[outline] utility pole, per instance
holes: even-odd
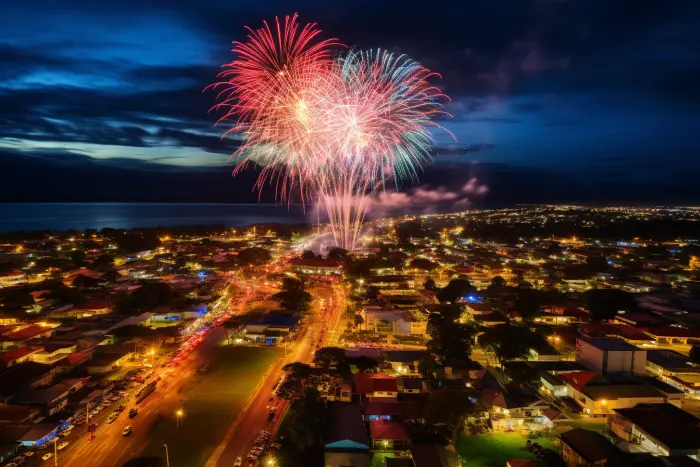
[[[166,467],[169,467],[169,460],[168,449],[167,444],[164,444],[166,455]]]
[[[54,466],[57,467],[57,443],[58,437],[57,435],[54,439]]]

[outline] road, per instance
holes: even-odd
[[[205,334],[200,344],[184,358],[177,367],[160,368],[156,370],[156,376],[160,377],[157,390],[145,400],[138,405],[139,413],[134,419],[128,419],[128,410],[136,404],[131,391],[129,398],[115,403],[91,421],[99,424],[92,440],[87,432],[87,424],[76,427],[71,435],[65,439],[70,443],[67,448],[59,452],[57,465],[69,467],[100,466],[119,467],[131,458],[144,455],[164,457],[164,444],[177,428],[176,412],[187,400],[196,382],[196,369],[208,362],[212,350],[226,337],[225,331],[220,326]],[[209,314],[202,319],[202,323],[213,320],[218,317],[238,310],[249,298],[247,293],[236,295],[228,290],[222,299],[213,306]],[[106,423],[107,415],[120,403],[128,406],[111,425]],[[121,432],[127,426],[131,426],[133,431],[130,436],[124,437]],[[38,452],[32,461],[40,460],[40,456],[50,450]],[[47,465],[53,463],[52,459],[43,463]]]
[[[323,286],[314,287],[311,291],[315,301],[312,310],[307,316],[305,325],[294,343],[289,345],[286,357],[278,360],[272,364],[257,391],[253,395],[247,408],[242,411],[239,417],[232,425],[227,435],[207,463],[205,467],[231,467],[239,456],[245,459],[261,430],[265,429],[275,433],[288,408],[288,402],[281,400],[271,400],[272,389],[282,374],[282,367],[289,362],[311,362],[316,348],[331,345],[337,342],[339,336],[342,332],[342,316],[345,309],[345,293],[342,286]],[[268,422],[270,404],[277,404],[276,416],[272,422]]]

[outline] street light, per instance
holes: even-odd
[[[164,444],[166,456],[166,467],[169,467],[169,460],[168,449],[167,444]]]
[[[183,415],[183,413],[182,409],[178,409],[176,412],[177,420],[177,426],[179,429],[180,420]]]

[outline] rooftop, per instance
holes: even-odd
[[[595,432],[579,428],[560,434],[560,436],[563,442],[569,446],[586,461],[591,464],[606,460],[611,457],[617,457],[622,453],[601,435]]]
[[[586,342],[591,345],[601,350],[614,351],[629,351],[640,350],[639,348],[620,339],[614,338],[589,338],[580,336],[576,339]]]
[[[370,432],[372,440],[410,441],[410,438],[403,423],[402,422],[391,420],[374,420],[370,422]]]
[[[584,394],[593,400],[614,400],[622,398],[650,398],[657,397],[662,398],[665,396],[659,390],[650,385],[644,384],[632,384],[598,385],[589,384],[581,389]]]
[[[639,404],[632,408],[622,409],[613,409],[616,413],[633,423],[640,429],[670,449],[700,449],[700,419],[671,404],[665,403],[657,404]]]
[[[358,405],[335,402],[329,402],[327,408],[327,416],[326,433],[324,437],[324,444],[326,445],[342,441],[349,441],[365,447],[365,449],[369,448],[369,440],[362,417],[362,410]]]

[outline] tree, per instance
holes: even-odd
[[[118,247],[128,253],[135,253],[145,251],[153,250],[157,248],[161,245],[160,239],[155,231],[132,232],[126,233],[112,229],[103,229],[103,236],[111,237]]]
[[[104,271],[111,269],[114,263],[113,259],[110,255],[106,254],[102,254],[93,260],[92,264],[90,266],[91,269],[103,270]]]
[[[88,276],[80,274],[73,280],[72,285],[73,287],[82,288],[94,288],[99,287],[101,282],[99,279]]]
[[[379,366],[379,362],[372,358],[365,356],[356,356],[358,357],[349,358],[348,361],[350,365],[354,365],[358,370],[363,372],[374,371]]]
[[[436,312],[441,315],[445,323],[450,323],[454,322],[459,319],[462,314],[462,309],[460,305],[454,304],[441,304],[436,308]]]
[[[423,285],[423,286],[425,290],[429,290],[432,291],[436,290],[436,285],[435,281],[431,278],[427,278]]]
[[[431,354],[427,354],[418,362],[418,370],[422,377],[427,380],[431,380],[434,379],[434,372],[436,368],[436,363],[434,358]]]
[[[624,291],[617,289],[596,289],[587,291],[582,294],[582,299],[591,315],[591,321],[597,322],[614,318],[620,310],[629,311],[636,309],[636,302],[630,294]]]
[[[470,361],[471,352],[475,331],[472,327],[464,324],[448,322],[443,322],[439,324],[431,326],[429,330],[431,339],[427,343],[427,347],[437,363],[446,366]]]
[[[117,270],[111,269],[101,275],[101,279],[104,281],[112,283],[116,283],[120,275]]]
[[[380,293],[380,289],[376,286],[371,286],[367,287],[366,292],[365,296],[369,299],[376,300],[378,297]]]
[[[501,276],[496,276],[492,278],[491,283],[491,287],[496,288],[501,288],[506,286],[506,282],[504,278]]]
[[[316,256],[313,251],[309,250],[304,250],[301,256],[302,259],[315,259],[316,257]]]
[[[272,296],[273,299],[279,301],[282,308],[286,310],[304,312],[308,311],[313,297],[307,292],[299,289],[281,292],[280,292]]]
[[[692,346],[689,352],[689,357],[690,361],[696,364],[700,365],[700,345],[696,345]]]
[[[344,261],[348,258],[348,251],[344,249],[339,247],[335,247],[328,252],[327,257],[329,259]]]
[[[438,300],[443,303],[449,302],[450,303],[454,303],[459,300],[476,290],[467,279],[459,278],[450,281],[446,287],[438,290],[437,295]]]
[[[422,258],[417,258],[412,260],[408,268],[415,269],[420,269],[426,271],[432,271],[437,269],[438,265],[430,260]]]
[[[144,310],[166,305],[173,299],[175,295],[168,284],[160,282],[149,282],[144,284],[130,295],[129,300],[130,308],[137,310]]]
[[[317,389],[313,387],[307,387],[304,391],[303,396],[298,400],[292,403],[288,414],[289,424],[289,436],[291,441],[302,451],[314,446],[320,445],[323,431],[324,411],[325,407]]]
[[[543,337],[539,334],[530,331],[523,327],[509,325],[509,324],[490,327],[479,337],[479,343],[482,347],[486,348],[495,353],[496,356],[501,364],[511,360],[526,359],[530,354],[530,349],[548,345]]]
[[[85,259],[85,255],[83,251],[79,250],[73,250],[69,253],[69,257],[72,262],[77,266],[81,266],[83,263]]]
[[[360,327],[363,323],[364,325],[364,318],[359,314],[355,314],[353,320],[354,326],[356,327]]]
[[[532,387],[538,383],[540,379],[540,375],[538,371],[525,363],[526,362],[513,362],[504,366],[506,375],[510,378],[515,385],[522,386],[528,386]]]
[[[309,380],[314,370],[310,366],[299,362],[294,362],[284,366],[282,369],[285,373],[284,379],[277,389],[278,396],[288,400],[298,400],[304,393],[306,386],[313,386],[313,382]]]
[[[5,308],[25,308],[34,304],[34,300],[28,288],[24,287],[10,287],[12,288],[2,289],[0,296],[2,299],[2,303]]]
[[[541,311],[540,292],[531,289],[523,288],[518,291],[518,295],[514,304],[514,308],[525,320],[539,315]]]
[[[250,247],[252,248],[247,248],[240,251],[237,257],[238,263],[244,265],[260,265],[268,263],[271,259],[271,253],[267,249],[260,247]]]
[[[314,355],[313,362],[314,366],[321,369],[326,372],[341,375],[347,375],[350,373],[349,368],[349,361],[344,349],[336,347],[324,347],[317,350]]]
[[[80,304],[85,303],[85,299],[82,293],[75,288],[66,287],[66,286],[61,285],[52,291],[50,297],[57,300],[68,302],[74,304]]]
[[[458,429],[462,426],[465,417],[475,404],[469,399],[469,393],[462,389],[453,387],[446,387],[431,391],[429,395],[428,402],[424,409],[424,417],[427,423],[433,425],[443,425],[451,428],[452,432],[452,440],[456,442]]]

